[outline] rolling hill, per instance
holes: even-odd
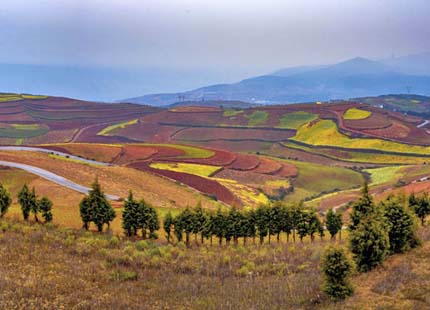
[[[430,75],[424,69],[418,74],[416,69],[420,62],[422,67],[428,67],[428,57],[409,56],[408,58],[396,59],[381,61],[374,61],[359,57],[336,64],[327,66],[311,66],[288,68],[270,74],[243,80],[237,83],[213,85],[179,93],[167,93],[153,94],[122,100],[128,102],[160,106],[175,103],[178,99],[178,95],[192,101],[211,100],[237,100],[255,103],[271,104],[301,102],[324,101],[332,99],[344,99],[356,97],[373,96],[394,93],[404,93],[411,90],[417,94],[430,95]],[[411,69],[407,71],[408,65],[411,64]]]

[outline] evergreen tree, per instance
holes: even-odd
[[[135,236],[139,227],[138,222],[138,214],[139,204],[138,202],[134,200],[132,192],[130,190],[128,197],[124,202],[122,218],[122,227],[127,235],[128,236]]]
[[[296,231],[298,230],[298,226],[301,221],[303,217],[303,201],[301,201],[298,205],[294,205],[290,206],[289,210],[291,222],[293,240],[294,244],[296,240]]]
[[[218,238],[220,246],[222,243],[222,241],[225,236],[226,226],[226,222],[225,217],[220,207],[218,209],[213,219],[214,230],[213,231],[215,236]]]
[[[103,229],[104,224],[109,224],[115,217],[115,212],[105,196],[97,179],[92,185],[92,188],[89,192],[88,196],[83,198],[80,204],[80,208],[81,218],[84,224],[84,228],[87,229],[90,222],[93,222],[96,226],[100,233]]]
[[[336,213],[331,209],[327,212],[326,216],[325,225],[326,223],[326,228],[330,234],[332,240],[335,239],[336,234],[341,231],[343,223],[342,222],[342,217],[340,213],[336,212]]]
[[[308,211],[309,210],[300,210],[299,214],[298,212],[297,220],[296,229],[299,236],[301,242],[303,242],[303,238],[307,235],[308,235],[310,231],[309,228],[309,219],[310,215]]]
[[[322,237],[324,233],[323,225],[322,224],[315,210],[313,209],[312,209],[308,211],[307,218],[307,226],[308,234],[309,234],[311,238],[311,242],[313,242],[315,238],[315,234],[318,233]]]
[[[242,224],[243,224],[244,216],[240,213],[234,205],[230,210],[227,216],[226,221],[226,238],[228,241],[228,238],[233,238],[234,244],[237,245],[238,243],[238,238],[242,236],[243,236]]]
[[[405,207],[401,201],[393,196],[389,196],[385,201],[381,202],[382,207],[384,211],[384,215],[387,222],[388,233],[390,245],[390,253],[402,253],[417,245],[418,241],[416,234],[416,227],[413,215]]]
[[[138,228],[138,230],[141,230],[142,237],[143,239],[147,239],[148,235],[148,228],[149,218],[150,216],[149,209],[144,199],[141,199],[137,205],[136,208],[136,224]]]
[[[90,200],[88,196],[85,196],[81,201],[79,206],[80,208],[80,216],[83,223],[83,227],[86,231],[87,230],[89,229],[89,225],[92,220],[92,215],[93,209],[92,209]]]
[[[180,229],[180,231],[185,233],[185,238],[186,238],[185,242],[188,247],[190,243],[190,235],[193,231],[194,225],[193,217],[193,213],[188,207],[182,211],[178,216],[175,222],[175,228],[177,224]]]
[[[147,205],[149,217],[148,215],[148,221],[147,225],[149,232],[149,238],[153,239],[157,239],[158,237],[156,231],[160,229],[160,225],[158,215],[155,208],[150,205]]]
[[[291,207],[286,205],[282,207],[282,215],[283,217],[281,223],[282,231],[286,233],[287,237],[287,242],[291,241],[290,240],[290,236],[294,228],[293,221],[293,219]]]
[[[178,242],[182,242],[183,238],[183,230],[181,218],[181,216],[180,214],[173,219],[174,229],[174,233]]]
[[[34,217],[36,222],[39,222],[38,216],[39,208],[37,201],[37,197],[36,192],[34,186],[32,189],[31,195],[31,199],[29,200],[30,206],[30,212],[33,213]]]
[[[366,272],[372,269],[384,261],[390,247],[388,235],[382,222],[378,220],[374,220],[369,217],[361,219],[359,224],[355,229],[350,232],[350,248],[359,271]]]
[[[358,200],[353,203],[352,210],[350,217],[351,219],[351,223],[349,227],[351,231],[352,230],[356,229],[362,219],[373,214],[375,215],[375,206],[372,197],[370,196],[367,182],[365,182],[361,191],[362,195]]]
[[[210,240],[210,244],[211,246],[213,242],[214,228],[214,222],[215,214],[212,212],[208,212],[206,213],[205,214],[205,220],[201,233],[202,237]]]
[[[10,195],[8,191],[4,188],[2,184],[0,184],[0,218],[1,218],[5,215],[9,208],[12,202],[11,196]]]
[[[336,300],[344,299],[349,296],[353,294],[353,288],[350,282],[349,278],[352,272],[353,268],[353,264],[345,253],[345,251],[341,248],[330,246],[325,251],[323,255],[322,264],[322,270],[324,274],[325,281],[324,288],[325,293],[333,299]]]
[[[412,210],[414,210],[415,214],[420,218],[422,226],[424,226],[426,217],[430,214],[430,200],[427,194],[421,195],[420,197],[416,197],[413,193],[409,196],[409,205]]]
[[[29,190],[28,186],[25,184],[21,190],[18,195],[18,201],[21,206],[22,213],[24,218],[24,220],[28,220],[31,211],[35,209],[34,206],[36,204],[34,194],[33,192]]]
[[[197,239],[197,235],[200,234],[201,238],[201,243],[205,242],[204,241],[204,238],[202,232],[206,220],[206,216],[204,211],[201,205],[201,202],[199,202],[193,211],[193,233],[195,236],[196,241]]]
[[[247,242],[247,238],[249,237],[253,239],[253,243],[255,243],[256,232],[255,219],[255,214],[254,210],[250,210],[250,211],[244,213],[242,219],[241,229],[241,233],[243,237],[243,243],[246,244]]]
[[[45,223],[50,222],[51,222],[53,218],[52,211],[52,206],[53,204],[51,200],[46,197],[42,197],[42,198],[37,200],[37,204],[38,208],[42,214],[42,216],[44,219]]]
[[[285,218],[283,205],[279,202],[276,202],[269,210],[269,244],[270,242],[270,235],[276,235],[277,242],[279,243],[280,241],[280,235],[283,230],[284,226],[283,222]]]
[[[256,209],[255,214],[255,222],[258,233],[260,244],[263,244],[264,240],[264,238],[268,235],[269,231],[269,222],[270,220],[269,215],[269,211],[270,211],[268,207],[264,205],[261,205]]]
[[[172,228],[174,225],[174,220],[172,215],[170,211],[169,211],[164,218],[163,223],[163,227],[166,234],[167,242],[170,243],[171,234]]]

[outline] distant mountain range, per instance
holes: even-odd
[[[307,66],[287,68],[262,76],[246,79],[237,83],[213,85],[179,93],[167,93],[153,94],[122,100],[124,102],[128,102],[160,106],[173,104],[179,101],[196,101],[207,100],[242,101],[257,104],[268,104],[322,101],[334,99],[345,99],[357,97],[374,96],[393,93],[413,93],[423,95],[430,95],[430,53],[426,53],[376,61],[359,57],[332,65]]]
[[[222,74],[218,71],[202,69],[197,70],[191,69],[180,69],[149,67],[122,68],[100,67],[35,65],[27,64],[0,64],[0,92],[42,94],[52,96],[62,96],[86,100],[110,102],[123,98],[146,93],[170,90],[177,91],[203,85],[217,81],[221,81],[229,74]]]

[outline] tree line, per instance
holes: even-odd
[[[34,187],[30,190],[26,183],[19,192],[17,198],[21,208],[22,213],[24,220],[28,220],[32,213],[36,222],[40,222],[38,215],[41,214],[44,223],[50,222],[53,220],[52,209],[53,204],[51,200],[45,196],[41,197],[38,196]],[[2,184],[0,184],[0,219],[4,216],[12,203],[12,196]]]

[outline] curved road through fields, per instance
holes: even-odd
[[[109,166],[110,164],[108,163],[91,160],[80,157],[66,153],[53,150],[49,149],[35,147],[15,146],[0,146],[0,151],[23,151],[38,152],[51,154],[64,157],[85,163],[89,164],[105,166]]]
[[[90,188],[80,185],[69,180],[63,177],[43,169],[33,166],[14,162],[4,161],[0,160],[0,166],[4,166],[9,167],[20,169],[39,176],[45,179],[65,187],[70,189],[84,194],[88,194]],[[38,148],[19,147],[0,147],[0,150],[13,150],[12,148],[15,150],[30,151],[35,151],[46,152],[46,149],[30,150],[31,149],[36,149]],[[110,200],[119,200],[120,197],[113,195],[106,194],[106,198]],[[85,162],[89,161],[76,156],[76,159]],[[106,163],[98,163],[100,164],[107,165]],[[72,158],[71,156],[68,157]]]

